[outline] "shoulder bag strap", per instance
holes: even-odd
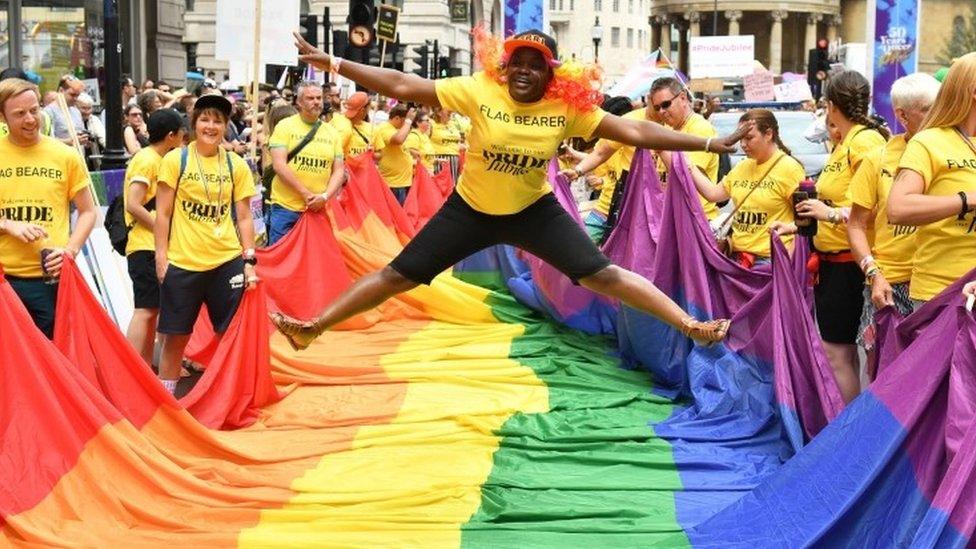
[[[301,142],[298,143],[295,148],[288,153],[286,163],[290,161],[301,152],[301,150],[313,140],[315,135],[322,124],[321,118],[313,124],[313,125],[309,132],[304,137]]]

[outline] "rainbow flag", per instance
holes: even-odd
[[[673,67],[661,53],[659,49],[634,64],[621,79],[614,84],[607,93],[611,96],[624,96],[634,100],[638,100],[647,94],[655,80],[666,77],[679,77],[683,82],[687,82],[687,78]]]
[[[779,343],[810,339],[802,319],[808,297],[793,259],[777,241],[772,270],[753,275],[734,270],[705,237],[700,207],[680,154],[666,192],[648,175],[634,192],[651,201],[663,195],[663,221],[653,235],[640,225],[640,215],[624,223],[628,232],[655,240],[657,251],[652,274],[662,287],[702,314],[733,312],[738,324],[728,344],[697,348],[674,331],[650,324],[646,335],[628,327],[629,348],[621,348],[616,337],[576,331],[524,306],[507,293],[469,284],[448,273],[328,332],[300,353],[267,327],[267,309],[307,316],[360,276],[387,263],[416,229],[367,162],[355,166],[345,194],[323,214],[307,214],[291,234],[259,258],[260,287],[248,293],[228,334],[219,342],[206,371],[211,381],[189,408],[165,393],[94,302],[68,262],[58,297],[82,316],[58,318],[61,338],[49,343],[35,328],[7,281],[0,278],[0,407],[0,544],[14,546],[400,547],[561,547],[587,544],[644,546],[797,545],[820,542],[910,540],[926,546],[964,546],[973,534],[972,476],[976,430],[964,414],[976,326],[949,306],[907,319],[896,330],[916,340],[881,370],[873,389],[832,422],[831,388],[818,385],[816,350],[799,343],[779,352]],[[235,430],[207,429],[196,416],[204,418]],[[638,210],[654,212],[659,205],[643,203]],[[634,359],[645,336],[642,363]]]

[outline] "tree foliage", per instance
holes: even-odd
[[[961,23],[958,19],[953,22],[952,34],[948,39],[942,53],[937,58],[938,62],[946,66],[950,64],[952,60],[965,54],[971,52],[976,51],[976,2],[972,2],[969,17],[963,17]]]

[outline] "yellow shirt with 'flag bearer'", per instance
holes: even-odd
[[[805,176],[803,166],[796,160],[782,151],[778,151],[760,165],[752,158],[742,159],[720,182],[729,194],[733,203],[740,206],[735,216],[731,238],[731,246],[734,251],[751,253],[761,257],[771,257],[769,227],[774,221],[791,222],[795,219],[791,196]],[[791,248],[793,239],[792,235],[783,237],[784,244]]]
[[[128,200],[129,193],[133,185],[142,185],[146,187],[146,191],[143,206],[156,196],[158,172],[163,157],[159,155],[151,145],[137,152],[130,160],[126,170],[124,185],[124,200]],[[135,221],[134,217],[126,210],[124,214],[126,226],[132,225],[132,229],[129,233],[126,249],[126,255],[139,251],[154,251],[155,247],[153,230]],[[154,220],[156,212],[154,207],[149,213]]]
[[[887,215],[887,205],[896,171],[907,144],[903,135],[896,135],[887,144],[864,155],[862,162],[851,182],[850,191],[852,203],[874,212],[872,255],[886,280],[891,284],[908,282],[911,277],[914,251],[916,227],[912,226],[890,224]]]
[[[185,270],[200,272],[213,269],[240,255],[243,251],[233,221],[231,211],[235,202],[250,198],[256,194],[252,173],[245,161],[234,153],[219,150],[217,155],[207,157],[197,154],[195,142],[188,145],[186,165],[181,179],[180,172],[182,149],[176,149],[167,154],[162,161],[158,178],[160,184],[177,190],[173,209],[167,258],[170,263]],[[227,154],[230,158],[230,174],[228,168]]]
[[[441,106],[470,117],[472,126],[467,138],[469,146],[465,164],[457,188],[459,194],[473,209],[492,215],[503,215],[517,213],[552,191],[547,176],[549,162],[555,156],[559,145],[565,138],[577,136],[589,138],[607,113],[599,109],[584,112],[561,101],[544,99],[533,103],[518,103],[509,94],[507,89],[482,72],[469,76],[435,80],[436,93]]]
[[[819,199],[831,207],[847,207],[851,206],[850,185],[853,177],[865,154],[885,144],[885,139],[879,132],[861,125],[855,125],[849,131],[842,142],[833,149],[816,184]],[[833,253],[847,251],[850,247],[845,224],[823,222],[819,224],[817,235],[813,239],[814,246],[819,252]]]
[[[389,141],[398,133],[399,129],[387,122],[377,127],[373,134],[373,148],[380,156],[378,167],[380,174],[390,188],[402,188],[411,186],[413,177],[413,169],[414,161],[408,150],[405,139],[404,143],[396,146]]]
[[[917,231],[912,275],[910,282],[910,297],[919,300],[929,300],[976,266],[976,213],[969,211],[961,221],[956,215],[919,227]],[[959,192],[976,193],[976,153],[965,140],[976,146],[976,139],[963,137],[955,128],[930,128],[916,134],[908,144],[899,164],[899,170],[910,170],[919,174],[924,181],[924,194],[934,196],[953,196]]]
[[[40,250],[44,248],[61,248],[67,245],[70,237],[70,201],[88,186],[85,167],[82,159],[74,149],[51,137],[41,136],[39,142],[27,147],[15,145],[6,137],[0,138],[0,217],[10,220],[35,224],[47,231],[48,239],[28,244],[6,233],[0,233],[0,264],[7,275],[29,278],[38,278],[43,276],[40,260]]]

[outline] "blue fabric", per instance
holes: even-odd
[[[303,212],[296,212],[288,209],[276,204],[272,204],[269,211],[268,229],[269,235],[268,244],[272,245],[285,237],[299,220]]]
[[[584,221],[586,232],[594,242],[601,242],[605,234],[607,219],[603,214],[595,210],[591,210],[588,214]]]
[[[395,188],[391,187],[390,189],[395,198],[397,199],[398,203],[402,206],[404,205],[409,193],[410,187],[408,186],[406,187]]]

